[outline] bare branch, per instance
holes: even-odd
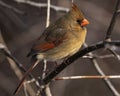
[[[97,55],[91,56],[86,55],[81,57],[85,59],[86,58],[90,59],[95,58],[103,59],[113,57],[115,56],[112,54],[108,55],[104,55],[100,56]]]
[[[116,52],[109,48],[108,50],[113,54],[116,59],[120,62],[120,55],[116,53]]]
[[[120,78],[120,75],[111,75],[107,76],[74,76],[64,77],[60,77],[53,79],[56,80],[62,80],[75,79],[103,79],[107,78],[112,79],[116,79]]]
[[[117,91],[113,85],[108,78],[104,78],[104,80],[107,85],[111,90],[115,96],[120,96],[119,92]],[[94,59],[91,61],[95,64],[94,65],[99,73],[100,75],[105,76],[105,74],[99,66],[96,60]]]
[[[86,48],[85,48],[77,53],[70,57],[61,64],[56,68],[49,74],[46,76],[45,70],[46,72],[47,66],[45,62],[44,64],[42,77],[43,81],[42,80],[43,85],[41,86],[38,84],[38,85],[40,89],[36,95],[40,95],[42,90],[46,95],[47,96],[51,96],[51,91],[50,93],[49,85],[48,85],[51,80],[58,74],[63,70],[69,65],[73,63],[76,60],[81,57],[85,58],[89,58],[93,63],[95,67],[100,74],[102,76],[81,76],[63,77],[56,78],[53,80],[57,80],[74,79],[81,79],[88,78],[103,79],[107,85],[112,91],[115,96],[120,96],[119,92],[117,91],[110,81],[109,78],[114,78],[112,79],[119,78],[120,78],[120,75],[114,75],[106,76],[104,72],[103,72],[99,66],[97,60],[96,62],[96,58],[105,58],[114,57],[118,59],[120,62],[120,55],[118,54],[114,51],[110,49],[112,55],[97,56],[92,53],[91,52],[98,49],[103,48],[107,48],[108,46],[113,47],[114,45],[116,49],[116,46],[120,46],[120,41],[112,41],[111,38],[112,31],[117,17],[118,13],[120,13],[120,9],[118,9],[118,8],[120,1],[120,0],[117,0],[115,7],[114,13],[111,20],[105,39],[105,41],[99,42]],[[50,0],[46,0],[48,1],[47,5],[46,3],[38,3],[28,0],[14,0],[15,2],[20,3],[28,4],[32,6],[39,7],[37,8],[47,7],[47,14],[46,23],[46,27],[48,27],[50,22],[50,8],[51,8],[57,11],[61,11],[68,12],[68,10],[70,9],[56,6],[50,4]],[[25,72],[27,72],[26,71],[22,65],[23,64],[18,63],[18,61],[12,55],[9,51],[10,50],[6,50],[6,47],[4,45],[0,44],[0,50],[2,50],[5,54],[5,55],[9,57],[8,59],[13,69],[17,75],[18,76],[22,77],[21,71],[19,70],[18,70],[19,68]],[[34,79],[32,75],[29,76],[33,79],[32,80],[26,81],[25,81],[24,85],[25,95],[28,96],[27,90],[30,92],[30,89],[28,89],[26,90],[27,86],[26,87],[27,82],[28,84],[32,82],[38,82]],[[20,12],[17,9],[1,1],[0,0],[0,5],[4,6],[5,7],[9,8],[15,11],[16,12]],[[34,91],[34,89],[32,93],[30,93],[33,96]],[[15,67],[15,62],[18,65],[16,66]],[[89,54],[85,56],[84,56],[85,54]],[[74,0],[70,1],[73,2]],[[16,69],[17,68],[17,71]]]
[[[75,0],[71,0],[72,4],[74,1]]]
[[[7,4],[0,0],[0,5],[13,10],[15,12],[20,14],[24,14],[24,12],[14,7]]]
[[[86,48],[85,48],[82,50],[78,52],[72,56],[70,57],[61,64],[49,74],[43,79],[43,83],[46,84],[47,84],[58,74],[63,70],[69,65],[73,63],[74,61],[88,53],[101,48],[104,48],[106,44],[108,44],[113,45],[113,44],[117,46],[120,46],[120,41],[118,42],[117,40],[116,42],[114,41],[112,42],[99,42]]]
[[[1,32],[0,32],[0,37],[2,39],[2,42],[4,45],[0,44],[1,45],[1,48],[0,49],[1,51],[3,51],[5,55],[7,56],[7,59],[12,69],[18,78],[21,79],[23,75],[22,75],[21,70],[19,70],[19,67],[17,66],[18,62],[17,62],[17,65],[16,62],[14,62],[14,59],[16,60],[14,57],[12,57],[12,55],[11,54],[7,47],[7,48],[3,38]],[[35,92],[33,90],[31,86],[29,86],[29,88],[26,89],[28,90],[29,94],[33,95]],[[31,93],[31,90],[33,91],[33,93]],[[12,57],[12,58],[11,57]],[[13,58],[14,58],[14,59]]]
[[[40,8],[45,7],[46,9],[47,5],[46,3],[38,3],[28,0],[13,0],[18,3],[23,3],[28,4],[32,6]],[[70,10],[67,8],[59,7],[54,5],[50,5],[50,9],[51,8],[56,11],[60,11],[67,12]]]
[[[107,85],[111,90],[115,96],[119,96],[119,93],[115,88],[108,78],[103,78],[103,79]],[[107,76],[105,74],[100,67],[96,59],[97,58],[92,58],[94,59],[90,59],[93,63],[96,69],[100,75],[104,77],[105,76]],[[95,55],[91,52],[87,54],[90,56],[94,56]],[[87,47],[89,45],[85,44],[83,44]],[[105,46],[106,48],[107,43]]]
[[[51,5],[50,4],[51,0],[47,0],[47,14],[46,23],[46,27],[48,27],[50,23],[50,7]],[[50,89],[48,84],[46,85],[44,85],[44,87],[42,89],[43,92],[41,93],[45,93],[46,96],[52,96]],[[46,74],[47,66],[47,62],[48,61],[44,60],[44,64],[43,69],[42,79],[45,78]]]
[[[50,23],[50,8],[51,4],[50,6],[50,0],[47,0],[48,4],[47,2],[47,14],[46,23],[46,27],[48,27]]]
[[[28,96],[26,85],[24,82],[23,87],[24,85],[24,90],[25,96]]]
[[[109,40],[111,37],[112,32],[114,25],[116,21],[116,18],[118,14],[117,12],[119,8],[120,0],[117,0],[116,3],[113,15],[109,26],[107,32],[105,39],[105,40]]]

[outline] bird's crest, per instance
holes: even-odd
[[[73,15],[76,15],[80,17],[78,18],[84,19],[84,16],[82,12],[76,5],[77,4],[72,3],[72,7],[70,11]]]

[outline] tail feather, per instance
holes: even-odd
[[[14,92],[13,94],[16,95],[18,92],[22,87],[24,81],[27,76],[36,66],[40,61],[38,59],[37,62],[36,60],[34,64],[32,64],[32,65],[27,71],[20,82],[18,86]]]

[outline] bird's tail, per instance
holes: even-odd
[[[13,95],[14,93],[14,95],[18,93],[18,92],[22,87],[24,81],[27,76],[36,66],[40,61],[41,60],[36,60],[30,67],[24,75],[18,86],[14,92]]]

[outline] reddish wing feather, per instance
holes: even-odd
[[[48,42],[34,46],[35,47],[32,49],[37,50],[45,51],[55,47],[54,43],[49,43]]]
[[[54,29],[55,28],[48,30],[45,31],[46,34],[44,34],[41,36],[42,37],[37,40],[39,41],[36,41],[36,43],[33,47],[32,49],[40,52],[46,51],[55,47],[56,46],[58,46],[65,38],[65,36],[66,30],[65,30],[61,28],[56,28]],[[50,28],[52,28],[51,26]]]

